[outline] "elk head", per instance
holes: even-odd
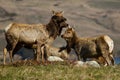
[[[73,28],[69,27],[65,32],[65,33],[60,36],[65,39],[67,41],[71,40],[74,36],[75,32]]]
[[[63,11],[58,12],[52,11],[53,14],[52,19],[55,24],[58,31],[58,35],[60,35],[63,28],[68,27],[68,24],[66,23],[67,19],[64,17],[63,16]]]

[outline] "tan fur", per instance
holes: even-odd
[[[7,46],[6,47],[4,50],[4,57],[7,52],[5,54],[5,49],[9,52],[11,61],[12,63],[12,58],[15,53],[22,47],[32,48],[36,50],[35,57],[36,60],[39,61],[40,54],[42,54],[42,59],[43,61],[44,49],[45,48],[44,45],[47,44],[51,44],[55,38],[61,34],[62,28],[64,28],[68,26],[68,24],[66,22],[66,18],[64,18],[62,12],[55,12],[54,10],[53,16],[52,16],[50,21],[49,23],[45,25],[41,24],[25,24],[15,23],[11,23],[10,26],[9,24],[5,30],[5,37],[7,42]],[[4,58],[4,65],[5,63],[5,56]]]
[[[65,49],[61,51],[60,52],[60,48],[55,47],[48,45],[46,45],[46,48],[48,56],[56,56],[64,59],[68,59],[69,56],[66,49]]]
[[[10,28],[13,23],[9,24],[5,29],[5,32],[7,32]]]
[[[75,51],[78,57],[78,59],[79,61],[81,56],[85,61],[87,57],[88,58],[95,58],[97,59],[99,63],[104,64],[108,63],[107,64],[109,65],[114,64],[114,61],[112,57],[110,57],[110,55],[114,55],[113,54],[109,52],[109,44],[105,41],[106,39],[105,37],[106,35],[99,36],[90,38],[85,38],[77,37],[77,36],[73,28],[68,28],[62,36],[62,38],[64,38],[66,40],[67,44],[66,48],[67,47],[69,51],[71,47],[72,48],[75,50]]]
[[[104,39],[108,45],[109,47],[109,52],[112,53],[114,46],[114,42],[113,41],[109,36],[105,35],[104,38]]]

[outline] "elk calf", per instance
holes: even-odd
[[[104,61],[100,59],[102,58],[103,60],[104,58],[105,63],[107,63],[109,65],[114,64],[113,55],[112,53],[114,45],[112,40],[109,36],[105,35],[91,38],[81,38],[77,36],[75,30],[72,28],[68,28],[65,32],[61,37],[65,39],[67,43],[67,46],[66,47],[68,51],[70,51],[72,47],[74,49],[78,57],[78,59],[79,61],[81,57],[85,62],[87,58],[94,58],[98,60]],[[107,38],[108,40],[108,41],[106,40]]]
[[[46,53],[48,57],[51,56],[55,56],[59,57],[63,59],[68,59],[69,58],[69,54],[68,54],[66,49],[62,50],[61,49],[61,48],[54,47],[46,44],[46,50],[45,48],[46,52]]]

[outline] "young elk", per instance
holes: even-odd
[[[60,48],[54,47],[46,44],[46,49],[45,50],[46,50],[47,55],[49,57],[49,56],[56,56],[62,58],[62,59],[68,59],[69,58],[69,54],[67,53],[67,50],[65,49],[64,50],[61,50],[61,47]],[[61,50],[61,51],[60,50]]]
[[[5,37],[7,42],[7,46],[5,47],[3,53],[4,51],[4,63],[5,65],[6,55],[8,51],[10,56],[11,62],[13,62],[12,60],[14,55],[20,48],[24,46],[25,47],[35,49],[36,55],[35,53],[35,58],[38,62],[40,60],[39,57],[40,59],[40,54],[42,54],[42,60],[44,60],[43,53],[44,55],[44,44],[49,44],[54,41],[56,37],[60,35],[63,28],[67,27],[69,25],[66,23],[66,19],[67,18],[63,17],[63,13],[62,11],[58,12],[53,11],[52,10],[53,14],[49,23],[45,25],[41,24],[35,24],[29,25],[31,24],[26,24],[12,23],[7,26],[5,30]]]
[[[112,55],[114,45],[112,40],[109,36],[105,35],[91,38],[81,38],[77,36],[75,30],[72,28],[68,28],[65,32],[61,37],[65,39],[67,43],[67,46],[66,47],[68,51],[68,53],[71,49],[72,48],[74,49],[78,57],[78,60],[80,60],[80,56],[85,62],[87,58],[93,58],[99,61],[103,61],[102,64],[104,61],[104,65],[106,62],[108,66],[109,65],[114,64],[113,55],[113,53]]]

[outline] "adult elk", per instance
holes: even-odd
[[[82,38],[77,36],[75,30],[72,28],[68,28],[65,32],[61,37],[65,39],[67,43],[67,46],[66,47],[68,52],[70,52],[70,51],[72,47],[75,51],[78,57],[78,60],[80,60],[80,58],[84,58],[82,59],[86,61],[87,58],[93,58],[100,59],[100,58],[104,59],[104,60],[107,64],[108,65],[114,64],[113,53],[112,55],[114,45],[113,42],[113,40],[108,36],[107,35],[99,36],[91,38]]]
[[[68,24],[66,22],[66,18],[63,17],[63,11],[57,12],[53,11],[52,10],[53,14],[49,23],[45,25],[41,24],[35,24],[29,25],[31,24],[26,24],[12,23],[8,25],[5,29],[5,36],[7,43],[7,44],[3,51],[4,55],[4,65],[6,60],[6,55],[8,51],[10,56],[11,62],[13,62],[12,60],[14,55],[20,48],[24,46],[25,47],[35,49],[36,53],[35,58],[38,62],[40,59],[40,54],[45,54],[44,53],[43,48],[44,50],[44,44],[49,44],[55,40],[55,38],[61,34],[62,29],[68,26]],[[43,59],[43,55],[42,56],[42,61]]]

